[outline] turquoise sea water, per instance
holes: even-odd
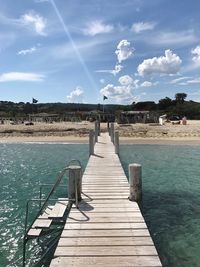
[[[200,252],[200,163],[200,147],[183,146],[147,145],[128,145],[121,147],[121,160],[127,174],[127,169],[128,163],[138,163],[142,164],[143,190],[143,214],[159,253],[161,259],[164,266],[171,267],[200,267],[200,262],[199,258]]]
[[[195,267],[200,266],[199,260],[200,244],[200,169],[199,165],[200,151],[200,147],[184,146],[140,145],[124,145],[120,147],[120,157],[126,172],[128,164],[134,162],[143,164],[143,205],[142,210],[164,266],[169,267]],[[22,241],[24,225],[25,208],[26,200],[34,197],[38,197],[39,183],[53,183],[58,172],[73,158],[80,159],[84,167],[88,159],[88,145],[48,144],[0,144],[0,237],[0,267],[16,267],[21,266],[20,261],[15,261],[20,258],[22,251]]]
[[[71,159],[79,159],[84,167],[88,160],[88,145],[42,144],[0,144],[0,238],[0,267],[17,267],[21,266],[22,246],[22,240],[24,228],[25,214],[26,200],[39,197],[39,185],[46,183],[54,183],[56,177],[59,171],[62,170]]]

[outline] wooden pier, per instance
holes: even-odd
[[[155,267],[162,266],[156,250],[143,217],[137,203],[128,200],[129,192],[129,185],[118,156],[108,134],[103,132],[95,145],[94,154],[90,156],[87,166],[83,175],[82,190],[82,196],[83,200],[79,203],[79,210],[74,206],[71,210],[58,244],[53,258],[49,267],[65,267],[69,266],[78,267],[86,267],[95,266],[108,267],[153,266]]]

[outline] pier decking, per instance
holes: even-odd
[[[115,152],[114,146],[111,142],[107,133],[102,133],[99,138],[99,142],[95,145],[94,155],[90,156],[88,163],[83,176],[82,196],[83,200],[79,203],[79,210],[75,207],[72,208],[59,241],[52,261],[49,267],[62,267],[71,266],[75,267],[104,266],[104,267],[151,266],[155,267],[162,266],[155,247],[152,240],[137,203],[128,200],[129,192],[129,185],[118,156]]]

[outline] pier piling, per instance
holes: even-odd
[[[68,195],[69,199],[75,199],[76,205],[77,206],[79,201],[81,201],[82,182],[81,167],[76,165],[73,165],[69,166],[69,173],[68,190]]]
[[[119,132],[117,131],[115,131],[114,136],[115,151],[116,154],[119,154]]]
[[[95,131],[91,130],[89,132],[89,154],[92,155],[94,154],[94,132]]]
[[[98,142],[99,129],[98,128],[98,121],[95,121],[95,143]]]
[[[132,201],[140,202],[142,198],[142,169],[140,164],[133,163],[135,164],[129,164],[129,179],[130,191],[129,200]]]
[[[114,144],[114,123],[111,123],[110,134],[112,144],[113,142]]]

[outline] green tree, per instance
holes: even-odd
[[[178,93],[175,95],[175,99],[176,103],[183,104],[185,99],[187,96],[187,94],[185,93]]]
[[[164,110],[168,108],[173,105],[173,100],[171,98],[167,97],[164,98],[159,100],[158,106],[160,110]]]

